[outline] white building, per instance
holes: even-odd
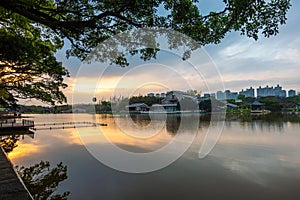
[[[261,85],[258,89],[257,87],[257,97],[262,97],[273,96],[282,97],[286,97],[286,90],[282,90],[282,88],[279,84],[275,87],[270,87],[267,85],[266,87],[262,88]]]

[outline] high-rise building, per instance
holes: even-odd
[[[267,85],[266,87],[262,88],[261,85],[258,89],[257,87],[257,97],[262,97],[273,96],[282,97],[286,97],[286,91],[281,89],[283,88],[278,84],[276,87],[270,87]]]
[[[236,92],[232,92],[229,90],[225,90],[225,92],[219,91],[216,93],[216,96],[217,100],[223,101],[221,100],[233,100],[237,99],[238,95],[238,93]]]
[[[274,95],[274,91],[273,87],[269,87],[268,84],[266,87],[262,88],[261,85],[258,89],[257,87],[257,97],[261,97],[272,96],[276,96]]]
[[[274,96],[282,97],[286,97],[286,90],[282,90],[282,88],[283,87],[279,86],[279,83],[274,89]]]
[[[226,96],[224,92],[220,91],[217,91],[216,96],[217,100],[223,101],[221,100],[226,100]]]
[[[288,91],[288,97],[291,97],[296,96],[296,91],[291,89]]]
[[[230,92],[228,96],[227,95],[227,99],[234,100],[236,100],[238,96],[238,92]]]
[[[225,98],[226,100],[229,99],[231,92],[230,90],[225,90]]]
[[[253,97],[254,98],[255,97],[254,92],[254,90],[251,86],[249,89],[243,90],[238,93],[241,94],[245,95],[245,97]]]

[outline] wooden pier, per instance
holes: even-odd
[[[30,120],[24,120],[23,118],[23,120],[19,122],[14,120],[12,121],[8,120],[0,121],[0,131],[3,130],[29,130],[29,129],[34,127],[34,121]]]
[[[0,129],[3,133],[9,131],[9,132],[14,131],[12,132],[19,131],[27,131],[34,130],[32,131],[40,130],[44,130],[61,129],[74,128],[78,128],[102,126],[107,126],[107,124],[100,123],[86,122],[67,122],[49,123],[45,123],[35,124],[34,121],[30,120],[25,120],[23,119],[22,121],[10,120],[6,120],[0,121]],[[1,136],[1,132],[0,133]]]
[[[26,188],[23,182],[18,175],[9,159],[8,159],[1,146],[0,147],[0,199],[3,200],[33,200],[32,196],[30,194]]]

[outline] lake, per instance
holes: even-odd
[[[76,121],[95,121],[106,124],[108,126],[94,127],[41,130],[44,126],[37,127],[33,138],[26,135],[17,142],[18,146],[8,155],[15,165],[26,166],[35,164],[42,160],[49,161],[52,165],[61,162],[68,167],[68,178],[59,185],[58,192],[70,191],[69,199],[114,199],[119,200],[128,199],[132,200],[139,199],[240,199],[246,200],[261,199],[299,199],[300,192],[300,115],[291,115],[273,114],[265,116],[249,116],[243,117],[229,116],[223,124],[216,123],[212,128],[222,128],[221,135],[214,147],[205,158],[199,159],[199,151],[209,127],[209,116],[203,115],[187,115],[182,117],[175,115],[171,115],[166,118],[155,117],[151,120],[143,115],[128,116],[124,115],[117,116],[107,115],[75,114],[37,114],[28,116],[37,124],[48,123],[58,123]],[[184,138],[195,137],[192,144],[184,154],[174,162],[164,168],[148,173],[127,173],[112,169],[95,158],[90,152],[94,146],[98,146],[104,153],[109,155],[110,151],[106,151],[108,140],[121,149],[138,154],[147,154],[168,145],[178,133]],[[195,118],[199,122],[196,133],[194,124],[179,126],[185,117],[188,121]],[[172,150],[163,156],[167,159],[172,156]],[[120,157],[125,163],[127,158]],[[103,139],[104,134],[109,140]],[[133,125],[139,127],[136,130]],[[134,138],[131,134],[138,137]]]

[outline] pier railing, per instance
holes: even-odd
[[[34,127],[34,121],[30,120],[24,120],[23,118],[22,122],[18,122],[14,120],[13,121],[9,120],[5,120],[0,122],[0,128],[18,127]]]
[[[23,124],[21,125],[26,126],[34,127],[34,121],[30,120],[24,120],[23,118],[22,123]]]

